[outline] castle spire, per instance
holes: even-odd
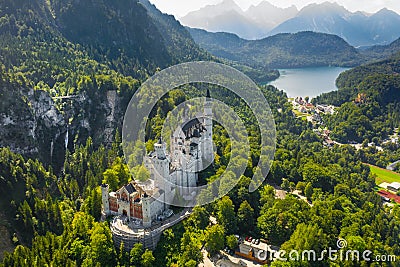
[[[154,144],[154,150],[156,153],[158,159],[165,159],[166,157],[165,151],[166,149],[165,143],[163,141],[161,137],[160,137],[157,143]]]
[[[212,119],[213,115],[212,106],[212,99],[210,96],[210,91],[211,90],[207,89],[206,98],[204,105],[204,119],[203,124],[206,130],[202,144],[203,148],[202,149],[202,157],[209,163],[213,162],[213,157],[214,157],[213,153],[212,134],[212,125],[213,127]]]

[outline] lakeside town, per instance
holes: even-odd
[[[373,147],[379,152],[383,152],[385,144],[386,145],[392,144],[399,147],[399,129],[395,128],[393,134],[379,144],[375,144],[374,142],[362,143],[351,142],[347,144],[344,144],[331,139],[331,130],[327,128],[324,122],[324,115],[334,115],[338,108],[332,105],[318,104],[315,105],[311,103],[309,97],[296,96],[298,97],[290,98],[289,101],[293,107],[293,115],[298,118],[310,122],[313,126],[313,131],[321,138],[324,145],[328,147],[332,147],[335,145],[343,146],[344,145],[349,145],[353,147],[357,150]],[[387,205],[393,205],[393,202],[399,204],[400,204],[400,174],[394,171],[399,167],[400,159],[389,164],[386,169],[371,165],[372,169],[385,172],[389,174],[389,178],[394,176],[399,181],[393,181],[390,178],[377,184],[377,194],[380,195]],[[358,94],[354,101],[357,105],[366,103],[367,99],[365,94]]]

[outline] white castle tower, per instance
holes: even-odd
[[[143,194],[145,195],[142,195],[142,206],[143,222],[143,226],[147,228],[147,227],[151,227],[152,219],[151,205],[152,199],[147,194]]]
[[[160,176],[164,177],[169,174],[169,160],[166,155],[166,143],[162,141],[161,137],[158,142],[154,145],[155,156],[156,156],[154,160],[154,167]]]
[[[213,146],[212,137],[213,132],[212,130],[213,126],[212,117],[213,114],[212,109],[212,102],[209,89],[207,89],[206,102],[205,100],[204,107],[204,123],[203,123],[206,130],[205,136],[203,142],[202,141],[203,149],[203,157],[206,162],[207,165],[213,162],[214,158]]]
[[[161,137],[158,142],[154,145],[154,149],[156,157],[153,159],[153,163],[152,165],[155,171],[153,174],[157,184],[160,190],[161,189],[165,191],[163,192],[168,192],[172,190],[168,187],[171,187],[171,185],[168,185],[168,182],[172,183],[170,173],[170,159],[167,157],[166,152],[166,143],[164,143]]]
[[[103,184],[101,185],[102,199],[102,203],[103,211],[106,216],[110,215],[109,204],[109,185],[107,184]]]

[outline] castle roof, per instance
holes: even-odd
[[[128,183],[130,184],[124,186],[126,190],[127,190],[129,194],[131,194],[135,192],[136,192],[136,190],[132,183]]]
[[[198,145],[198,144],[193,142],[189,145],[192,147],[197,147]]]
[[[182,124],[182,130],[185,135],[186,139],[188,139],[194,137],[200,137],[202,132],[204,132],[206,129],[203,125],[199,120],[198,118],[195,118],[186,123]]]

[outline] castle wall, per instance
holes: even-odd
[[[110,227],[115,246],[118,248],[123,241],[126,250],[130,251],[136,243],[142,243],[145,249],[149,249],[154,250],[160,238],[162,231],[172,226],[189,216],[189,212],[185,211],[180,214],[175,215],[164,222],[157,222],[152,224],[169,206],[175,196],[176,185],[189,188],[181,192],[185,199],[192,194],[190,187],[195,187],[197,183],[197,172],[203,169],[203,159],[211,163],[214,157],[212,139],[212,106],[208,90],[207,93],[207,102],[205,103],[203,123],[196,119],[195,124],[187,124],[176,130],[171,138],[170,151],[169,157],[166,152],[166,144],[160,139],[154,146],[154,152],[144,157],[144,165],[149,171],[152,179],[156,182],[157,188],[153,188],[155,192],[162,193],[160,199],[164,200],[163,203],[148,196],[142,190],[138,190],[142,196],[138,193],[134,196],[129,194],[133,188],[121,188],[117,193],[118,198],[108,197],[108,186],[103,188],[103,201],[104,209],[109,211],[108,214],[119,215],[123,214],[135,218],[142,219],[143,228],[139,229],[127,229],[122,226],[123,231],[117,228],[120,225],[112,223]],[[133,202],[139,197],[142,199],[137,202]]]
[[[159,224],[151,228],[141,229],[136,232],[127,232],[119,230],[112,222],[110,226],[115,247],[119,248],[122,242],[124,243],[124,247],[126,251],[130,251],[136,243],[142,243],[144,248],[147,249],[153,250],[155,249],[163,231],[175,225],[185,219],[190,215],[190,210],[185,210],[178,214],[177,214],[170,218],[168,222],[159,223]]]
[[[156,218],[159,214],[160,216],[164,210],[164,206],[165,204],[159,201],[155,200],[151,203],[151,209],[150,207],[151,214],[151,218],[152,220],[156,220]]]
[[[142,207],[141,203],[131,203],[131,216],[135,218],[142,219],[143,219]]]
[[[118,206],[117,199],[113,197],[109,197],[109,207],[110,211],[114,212],[118,212]]]
[[[110,206],[109,201],[109,186],[107,184],[103,184],[99,187],[101,187],[102,197],[102,209],[105,215],[108,215],[110,213],[109,206]]]
[[[130,251],[136,243],[142,243],[144,249],[154,250],[161,237],[162,231],[153,231],[145,230],[136,234],[128,233],[121,231],[115,227],[111,226],[112,236],[114,243],[115,247],[119,248],[122,242],[124,243],[124,247],[126,251]]]
[[[118,201],[118,214],[122,214],[125,215],[129,217],[131,217],[130,208],[130,202],[128,201],[127,201],[122,200]]]

